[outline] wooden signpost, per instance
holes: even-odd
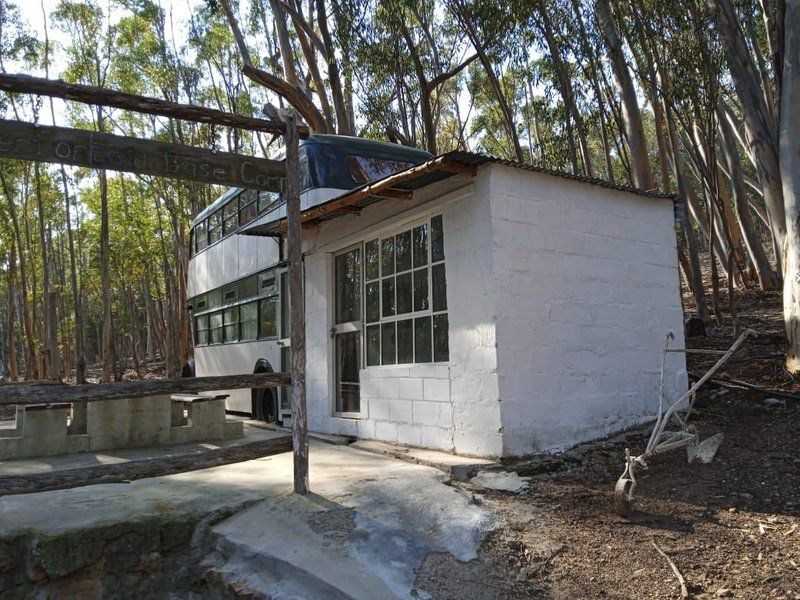
[[[106,169],[252,189],[283,192],[287,203],[291,345],[291,368],[294,468],[294,491],[305,495],[309,492],[307,420],[305,388],[305,334],[300,212],[300,174],[298,138],[309,136],[308,127],[297,125],[295,113],[287,112],[283,122],[240,116],[202,107],[186,105],[89,86],[11,74],[0,74],[0,90],[13,93],[38,94],[86,103],[108,106],[149,114],[283,135],[286,148],[286,161],[280,161],[215,151],[182,145],[67,128],[37,125],[15,121],[0,120],[0,157],[75,165],[89,168]],[[277,375],[273,380],[251,382],[260,387],[279,384]],[[110,390],[100,390],[106,394],[115,394]]]
[[[81,167],[103,169],[187,180],[205,183],[270,191],[280,191],[284,169],[283,161],[241,155],[182,145],[69,128],[38,125],[16,121],[0,120],[0,157],[67,164]]]

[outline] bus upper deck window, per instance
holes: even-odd
[[[245,225],[253,221],[257,214],[257,203],[258,192],[251,190],[244,190],[240,196],[239,203],[239,225]]]
[[[196,250],[199,251],[203,249],[208,245],[207,226],[207,221],[203,220],[196,226],[195,231]]]
[[[212,244],[220,240],[222,235],[222,210],[217,210],[208,218],[208,243]]]
[[[367,183],[406,169],[414,165],[410,162],[385,158],[351,155],[347,155],[347,161],[348,167],[353,178],[357,183]]]
[[[229,235],[238,228],[238,197],[236,197],[229,201],[223,208],[223,235]]]

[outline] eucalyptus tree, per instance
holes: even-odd
[[[91,0],[80,1],[61,0],[53,14],[54,24],[70,36],[70,43],[67,49],[69,59],[63,79],[104,87],[110,84],[109,72],[115,51],[117,33],[110,16]],[[105,170],[99,169],[98,174],[101,198],[100,259],[103,309],[101,345],[102,381],[110,381],[113,374],[113,331],[111,285],[109,265],[109,224],[107,176]],[[93,125],[99,133],[105,131],[107,116],[103,107],[97,104],[92,115]]]

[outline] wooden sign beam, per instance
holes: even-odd
[[[89,168],[104,169],[266,191],[282,191],[282,179],[285,173],[285,162],[169,143],[68,128],[36,125],[17,121],[0,120],[0,158],[12,158],[41,162],[60,163]]]
[[[283,122],[244,116],[200,106],[179,103],[87,85],[70,83],[59,80],[52,80],[24,75],[0,73],[0,90],[11,93],[37,94],[90,104],[107,106],[142,113],[256,131],[261,131],[283,136],[285,129]],[[301,138],[309,137],[309,129],[304,126],[298,126],[298,133]]]

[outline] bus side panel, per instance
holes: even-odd
[[[274,340],[246,342],[194,347],[196,376],[210,376],[240,374],[249,374],[253,372],[256,362],[261,358],[267,359],[274,371],[280,371],[280,348]],[[250,413],[252,408],[251,399],[251,389],[220,390],[220,393],[226,393],[230,395],[226,403],[227,410]]]

